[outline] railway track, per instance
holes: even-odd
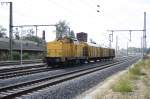
[[[15,65],[19,65],[20,63],[20,61],[0,61],[0,66],[4,66]],[[22,63],[25,64],[38,63],[42,63],[43,62],[42,59],[38,59],[34,60],[23,60]]]
[[[43,67],[47,64],[43,63],[39,63],[37,64],[30,64],[23,66],[19,65],[11,66],[6,67],[8,66],[2,67],[0,68],[0,72],[3,73],[9,72],[12,71],[10,72],[22,70],[34,68],[38,68]]]
[[[26,82],[24,82],[12,85],[7,86],[2,88],[1,86],[0,91],[0,98],[3,99],[10,99],[20,96],[24,94],[30,93],[30,92],[38,90],[44,88],[55,85],[62,82],[76,78],[84,75],[98,71],[103,69],[108,68],[112,66],[124,64],[124,63],[132,60],[136,60],[137,58],[136,59],[130,58],[128,59],[122,60],[114,63],[102,66],[96,65],[93,66],[85,69],[86,68],[82,69],[75,70],[60,74],[56,74],[56,75],[43,78],[37,79],[39,80],[34,80]]]
[[[0,69],[1,73],[0,74],[0,79],[8,79],[9,78],[22,76],[32,74],[43,72],[44,72],[53,70],[55,70],[50,67],[45,67],[44,65],[44,68],[41,64],[41,66],[39,65],[35,67],[32,67],[34,66],[28,67],[14,68],[16,69],[11,68],[6,71],[7,70],[3,71],[5,70],[1,71]],[[109,63],[105,63],[104,65],[111,64]],[[125,57],[123,58],[121,59],[123,59],[127,58]]]
[[[49,71],[53,69],[52,68],[44,67],[38,67],[40,68],[36,68],[32,69],[34,68],[22,70],[13,71],[12,73],[12,71],[8,72],[0,73],[0,79],[8,79],[9,78],[22,76],[32,74],[43,72]]]

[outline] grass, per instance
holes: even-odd
[[[107,91],[103,94],[98,96],[96,99],[150,99],[150,57],[149,59],[145,59],[141,60],[137,63],[132,66],[133,67],[129,69],[127,73],[122,75],[118,77],[116,82],[115,80],[115,83],[111,84],[111,86],[112,92],[111,90]],[[109,98],[104,98],[107,97]],[[131,92],[133,93],[130,93]]]
[[[133,86],[129,80],[130,79],[124,78],[120,79],[119,79],[117,83],[118,84],[115,84],[112,88],[113,91],[118,92],[132,92],[133,90]]]
[[[146,60],[145,63],[145,65],[143,67],[146,69],[150,69],[150,60]]]
[[[146,90],[144,95],[145,97],[145,99],[150,99],[150,88],[146,88],[148,89]]]
[[[133,74],[134,75],[141,75],[142,73],[141,74],[141,69],[139,65],[137,64],[135,65],[134,66],[134,67],[129,69],[129,73]]]
[[[128,79],[133,80],[138,80],[140,77],[137,75],[132,74],[134,73],[129,72],[127,73]]]
[[[117,82],[116,83],[112,88],[113,91],[118,92],[132,92],[134,88],[133,84],[131,82],[132,80],[136,80],[140,78],[139,77],[142,75],[145,75],[145,73],[142,73],[142,69],[141,66],[145,66],[144,67],[148,65],[145,63],[146,62],[142,60],[136,64],[131,68],[129,70],[127,74],[123,75],[121,79],[117,80],[119,81]]]
[[[142,80],[145,85],[150,87],[150,77],[149,76],[145,76]]]
[[[147,69],[147,65],[145,61],[143,60],[142,60],[136,64],[131,68],[129,70],[128,75],[130,79],[130,80],[134,80],[132,79],[136,80],[140,78],[140,76],[146,75],[145,71],[143,70],[146,69]]]

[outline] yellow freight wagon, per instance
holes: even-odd
[[[53,64],[59,62],[65,62],[66,60],[71,58],[75,56],[73,55],[76,54],[75,51],[74,47],[75,47],[71,41],[63,40],[59,40],[57,41],[58,40],[51,42],[47,43],[47,55],[46,60],[48,64]]]
[[[97,49],[97,54],[100,59],[102,56],[102,49],[103,48],[99,47]]]
[[[88,56],[88,48],[86,43],[82,42],[80,42],[77,46],[77,57],[79,58],[83,58]]]
[[[88,52],[85,47],[88,46],[84,43],[76,43],[70,39],[66,38],[68,39],[59,40],[56,40],[52,42],[47,43],[47,55],[46,60],[49,65],[52,64],[54,64],[60,62],[60,63],[70,61],[75,61],[85,59],[85,55],[87,55],[86,53]]]
[[[110,55],[109,54],[110,58],[116,57],[115,56],[115,50],[114,49],[110,49],[110,53],[109,51]]]
[[[73,41],[73,40],[68,38],[64,38],[60,40],[57,40],[50,42],[47,43],[47,53],[46,60],[47,64],[52,66],[54,64],[68,62],[78,62],[82,63],[82,62],[84,63],[85,61],[94,60],[94,61],[102,59],[109,59],[115,57],[115,53],[114,49],[100,47],[95,44],[88,43],[84,42]]]
[[[88,59],[90,60],[94,60],[101,59],[103,55],[103,51],[102,53],[103,49],[95,44],[88,44]]]
[[[63,53],[62,48],[63,48],[62,45],[63,45],[62,42],[55,41],[47,43],[47,57],[62,57],[63,56],[62,53],[63,55],[62,51]]]
[[[107,54],[107,50],[108,49],[104,48],[103,49],[102,57],[104,58],[108,56],[105,55]]]

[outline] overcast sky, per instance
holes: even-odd
[[[150,41],[148,38],[150,38],[150,20],[149,22],[150,16],[150,0],[11,0],[13,3],[13,25],[35,24],[54,24],[58,22],[60,20],[66,20],[69,24],[72,30],[76,33],[80,32],[84,32],[88,33],[89,40],[91,38],[99,44],[102,45],[109,46],[108,37],[109,32],[106,31],[109,29],[143,29],[144,12],[146,12],[147,13],[147,45],[150,46]],[[8,29],[9,17],[9,6],[7,5],[0,5],[0,25],[2,25],[6,28]],[[119,44],[120,48],[126,48],[127,45],[126,45],[129,39],[129,32],[115,32],[114,35],[114,41],[111,46],[115,47],[116,40],[115,42],[116,36],[117,35],[119,39]],[[141,41],[142,32],[132,32],[132,42],[129,42],[129,46],[138,47],[140,47]],[[55,39],[55,32],[54,34],[55,27],[51,27],[47,28],[38,28],[38,35],[41,36],[41,31],[44,29],[46,30],[46,37],[47,41],[51,41]],[[100,8],[97,7],[97,5],[100,5]],[[97,10],[100,10],[100,13],[97,12]],[[3,1],[7,1],[5,0],[0,0]]]

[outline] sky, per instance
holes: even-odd
[[[58,23],[59,20],[66,20],[71,28],[76,33],[80,32],[84,32],[88,33],[88,39],[92,39],[96,42],[102,46],[104,46],[108,47],[109,45],[109,34],[112,33],[107,31],[107,30],[116,29],[114,30],[127,29],[135,29],[142,30],[143,28],[144,16],[144,12],[146,12],[147,16],[147,45],[149,48],[150,44],[150,20],[149,22],[150,16],[150,0],[8,0],[13,2],[13,25],[42,24],[54,24]],[[129,38],[129,32],[114,32],[112,47],[115,48],[116,44],[116,36],[118,36],[118,44],[119,48],[126,48],[127,46],[127,42],[129,47],[141,47],[141,42],[142,32],[132,32],[131,41],[130,43]],[[9,17],[9,6],[5,4],[1,5],[0,6],[0,25],[3,25],[8,31]],[[53,41],[55,38],[55,27],[39,27],[38,30],[38,36],[42,37],[42,30],[46,30],[46,40],[49,41]],[[0,0],[0,2],[6,1],[7,0]],[[101,11],[98,14],[97,10]],[[101,5],[98,8],[97,5]]]

